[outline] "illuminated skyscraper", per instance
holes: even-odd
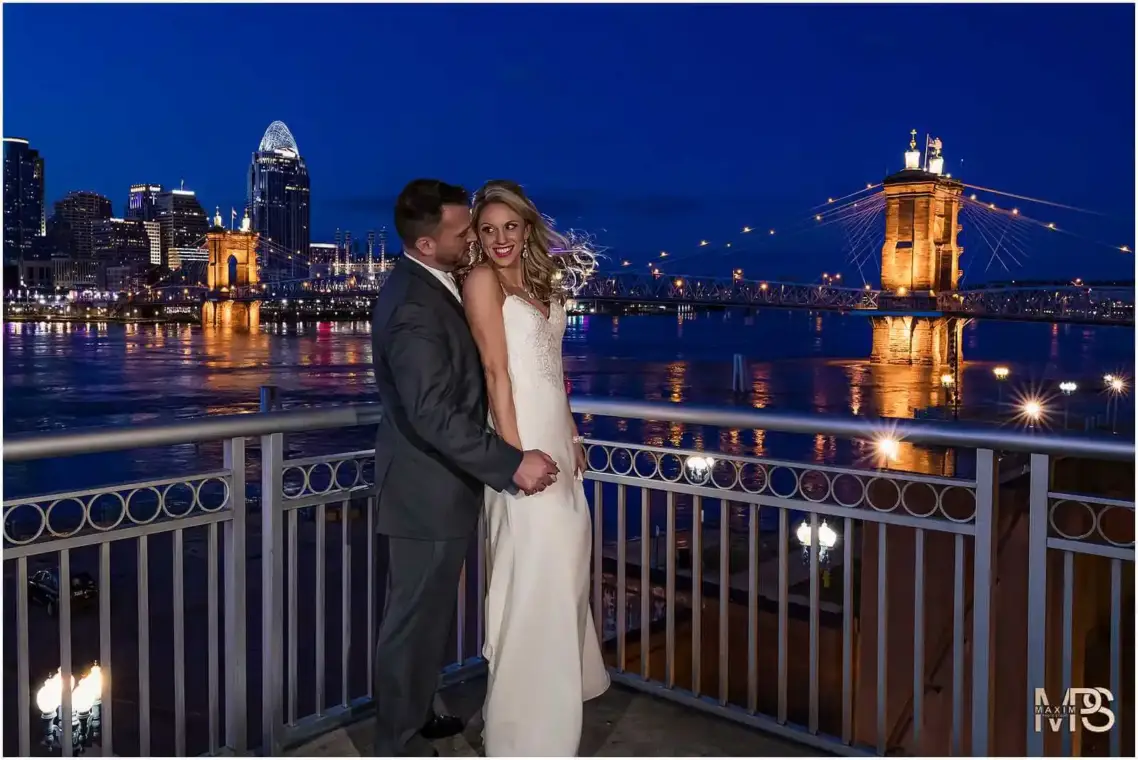
[[[29,257],[34,239],[45,234],[44,183],[44,162],[37,150],[31,148],[27,139],[6,136],[3,140],[4,154],[3,194],[3,223],[4,229],[3,248],[4,266],[12,266]]]
[[[162,193],[162,186],[155,184],[136,184],[131,186],[125,218],[129,220],[152,221],[157,218],[158,204],[158,198]]]
[[[310,220],[309,176],[293,135],[283,122],[275,121],[267,129],[252,160],[249,177],[249,200],[253,230],[260,235],[261,266],[265,280],[287,275],[293,277],[303,275],[310,242]]]
[[[176,269],[188,256],[186,252],[192,249],[199,252],[197,260],[204,261],[205,237],[209,227],[209,222],[205,211],[193,191],[180,188],[166,191],[156,197],[156,215],[161,231],[161,264]]]

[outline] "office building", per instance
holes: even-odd
[[[147,234],[149,249],[149,264],[153,266],[159,266],[162,262],[161,225],[157,220],[151,221],[149,220],[141,222]]]
[[[209,226],[207,215],[194,192],[183,188],[166,191],[159,194],[156,200],[157,208],[156,216],[161,230],[161,246],[160,263],[165,266],[175,268],[170,259],[172,249],[195,249],[204,246],[205,236]],[[179,253],[177,257],[180,262],[183,257]]]
[[[50,224],[67,242],[70,256],[76,259],[92,259],[94,254],[93,241],[93,231],[96,223],[108,220],[112,217],[112,205],[109,199],[94,192],[82,191],[72,191],[54,204],[54,212]]]
[[[139,220],[113,218],[94,222],[92,228],[92,238],[93,256],[107,266],[133,266],[141,271],[149,265],[151,256],[151,241],[143,222]]]
[[[191,273],[200,279],[206,270],[209,260],[209,252],[206,246],[200,247],[173,247],[168,250],[168,265],[171,270],[196,267]]]
[[[162,193],[162,186],[155,184],[136,184],[131,186],[127,204],[126,218],[131,220],[150,221],[157,219],[158,203],[158,198]]]
[[[44,161],[37,150],[30,147],[27,139],[6,136],[3,140],[4,154],[3,199],[3,257],[5,266],[17,266],[21,260],[30,258],[35,238],[45,234],[44,183]]]
[[[266,131],[251,162],[248,190],[252,229],[259,234],[261,266],[266,279],[284,276],[302,276],[306,267],[304,259],[309,250],[310,236],[310,196],[308,171],[292,134],[283,122],[274,121]]]
[[[309,248],[309,259],[308,276],[315,278],[326,278],[331,276],[337,252],[337,245],[333,243],[310,243]]]

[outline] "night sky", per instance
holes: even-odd
[[[841,226],[759,239],[739,237],[741,226],[795,230],[827,196],[842,196],[901,168],[910,128],[944,139],[947,170],[966,182],[1094,210],[1102,217],[990,197],[1080,235],[1072,238],[1024,224],[1018,240],[1030,258],[1010,276],[996,265],[985,275],[990,249],[965,229],[969,280],[1020,277],[1133,277],[1133,259],[1109,246],[1134,245],[1134,6],[576,6],[212,5],[5,5],[3,9],[3,134],[27,137],[46,159],[48,203],[75,188],[105,193],[122,213],[130,183],[153,182],[195,189],[207,210],[243,206],[249,159],[269,122],[280,118],[292,129],[311,175],[313,241],[329,241],[338,226],[358,237],[389,222],[392,200],[406,180],[432,175],[470,187],[497,177],[519,180],[558,223],[592,231],[614,264],[629,258],[640,270],[663,249],[673,254],[664,271],[725,274],[730,266],[745,265],[748,275],[806,281],[843,267]]]

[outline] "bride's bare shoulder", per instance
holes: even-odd
[[[482,264],[473,268],[467,275],[463,284],[463,292],[464,300],[472,298],[479,299],[486,299],[498,302],[504,301],[504,295],[496,274],[492,270],[489,265]]]

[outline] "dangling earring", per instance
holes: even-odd
[[[523,245],[522,257],[527,258],[529,253],[528,244],[528,239]]]

